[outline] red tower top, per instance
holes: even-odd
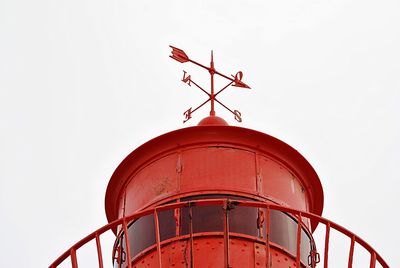
[[[99,267],[103,267],[102,251],[99,236],[111,229],[117,238],[113,248],[113,264],[115,268],[170,267],[272,267],[276,268],[299,267],[314,268],[322,259],[312,235],[318,224],[325,226],[325,235],[323,257],[324,267],[328,267],[328,261],[331,229],[349,238],[348,267],[352,267],[354,252],[358,245],[370,252],[370,267],[374,267],[377,262],[384,268],[388,267],[384,260],[362,239],[340,226],[321,217],[323,206],[323,190],[316,172],[303,156],[289,145],[271,136],[254,130],[228,125],[224,119],[216,116],[215,102],[231,112],[237,121],[242,122],[241,112],[229,108],[217,99],[218,94],[230,86],[249,88],[242,80],[244,73],[238,72],[230,77],[215,70],[213,54],[209,68],[190,59],[183,50],[172,47],[172,58],[182,63],[191,62],[209,71],[211,80],[210,91],[203,89],[184,70],[183,83],[193,84],[208,95],[208,99],[195,109],[190,108],[184,114],[186,123],[197,109],[210,102],[210,116],[202,119],[198,125],[176,130],[157,137],[140,146],[127,156],[117,168],[112,176],[107,188],[105,202],[106,213],[109,223],[77,243],[55,261],[50,267],[56,267],[70,255],[73,268],[78,267],[76,250],[92,240],[96,242]],[[228,85],[218,91],[214,92],[214,74],[229,80]]]
[[[189,58],[183,50],[171,46],[173,52],[170,57],[182,63],[190,62],[207,70],[210,74],[210,94],[199,85],[184,71],[183,82],[189,85],[193,84],[208,95],[208,99],[195,109],[191,108],[184,113],[186,122],[197,109],[210,102],[210,116],[201,120],[198,126],[181,129],[160,136],[146,143],[135,150],[122,162],[113,175],[108,186],[106,196],[106,206],[107,218],[111,221],[144,208],[167,202],[167,200],[190,194],[218,193],[237,194],[257,199],[265,200],[321,215],[323,207],[323,192],[321,184],[316,173],[308,162],[293,148],[281,141],[268,135],[252,130],[228,125],[224,119],[216,116],[214,105],[215,101],[234,114],[236,120],[242,121],[240,112],[231,110],[215,97],[230,86],[250,89],[242,80],[244,74],[240,71],[230,77],[217,71],[214,66],[214,58],[212,52],[209,68]],[[216,93],[214,91],[214,74],[229,80],[228,84]]]

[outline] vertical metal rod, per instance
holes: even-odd
[[[175,208],[177,209],[174,209],[175,226],[175,236],[179,236],[180,234],[180,208]]]
[[[257,225],[259,236],[262,240],[264,237],[264,223],[265,219],[264,216],[264,212],[263,208],[258,208],[258,212]]]
[[[259,155],[260,154],[256,153],[255,158],[255,163],[256,169],[255,167],[256,177],[256,189],[258,194],[260,193],[261,189],[261,175],[259,160]]]
[[[269,268],[271,263],[270,254],[270,208],[271,207],[267,206],[266,211],[266,263],[268,268]]]
[[[193,216],[191,203],[189,203],[189,223],[190,241],[190,267],[193,268],[194,268],[194,264],[193,247],[194,246],[193,239],[193,222],[192,218]]]
[[[78,268],[76,253],[76,250],[73,248],[71,248],[70,252],[71,260],[72,268]]]
[[[330,223],[329,221],[326,225],[325,241],[324,254],[324,268],[327,268],[328,266],[328,259],[329,245],[330,229]]]
[[[223,206],[224,220],[224,256],[225,268],[230,268],[229,255],[229,227],[228,208],[228,202],[226,199]]]
[[[211,52],[211,56],[210,69],[211,81],[211,92],[210,96],[211,102],[211,107],[210,116],[214,116],[215,115],[214,102],[215,97],[214,92],[214,75],[215,71],[214,67],[213,52],[212,50]]]
[[[103,264],[103,259],[102,254],[101,245],[98,233],[97,232],[95,236],[96,242],[96,246],[98,258],[99,266],[99,268],[103,268],[104,267]]]
[[[157,210],[158,209],[154,209],[154,213],[155,229],[156,238],[157,248],[158,255],[159,267],[162,268],[161,248],[160,241],[159,221]]]
[[[128,231],[127,226],[126,219],[124,216],[123,221],[123,227],[125,240],[127,259],[128,264],[127,265],[128,268],[131,268],[131,257],[130,244],[128,236]]]
[[[297,220],[298,221],[297,228],[297,241],[296,258],[296,267],[302,267],[300,266],[301,254],[301,236],[302,224],[302,220],[301,211],[298,215]]]
[[[372,252],[374,253],[371,253],[370,266],[370,268],[375,268],[376,262],[376,252]]]
[[[123,250],[123,243],[122,238],[123,234],[122,232],[121,237],[117,237],[119,246],[117,246],[117,247],[113,253],[113,259],[116,260],[118,265],[117,268],[121,268],[123,258],[122,254]],[[116,258],[115,256],[116,252],[118,254]]]
[[[355,241],[355,236],[353,235],[351,239],[351,241],[349,253],[348,268],[352,268],[353,260],[354,251]]]

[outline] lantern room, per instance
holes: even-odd
[[[158,226],[155,226],[154,215],[148,215],[133,222],[127,227],[131,257],[137,266],[158,261],[153,254],[158,239],[163,253],[161,260],[167,266],[191,262],[189,255],[199,267],[222,267],[227,254],[223,249],[224,233],[229,230],[230,241],[229,262],[232,267],[247,267],[257,259],[265,261],[265,246],[261,241],[268,235],[272,246],[270,254],[276,254],[288,263],[295,263],[297,248],[298,219],[288,213],[279,212],[274,210],[269,211],[269,227],[266,226],[266,211],[262,208],[251,206],[236,205],[237,202],[260,202],[284,206],[321,215],[323,206],[323,194],[322,187],[317,175],[309,163],[293,148],[281,141],[266,134],[245,128],[230,126],[219,117],[211,116],[202,120],[197,126],[180,129],[160,136],[144,144],[127,156],[114,173],[108,185],[106,196],[106,211],[109,222],[151,208],[186,202],[184,207],[163,210],[158,213]],[[316,249],[312,237],[312,232],[316,225],[304,218],[301,225],[302,242],[300,248],[302,265],[314,264],[309,258]],[[124,230],[115,230],[119,236],[115,248],[115,268],[127,260],[125,251],[127,246],[123,243]],[[214,200],[225,200],[227,204],[219,203]],[[194,248],[190,250],[190,239]],[[170,262],[175,258],[176,262]]]

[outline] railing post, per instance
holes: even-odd
[[[194,262],[193,245],[194,247],[193,238],[193,219],[192,206],[190,202],[189,205],[189,223],[190,241],[190,267],[193,268],[194,268]]]
[[[103,261],[102,254],[101,245],[98,233],[95,234],[96,246],[97,251],[99,266],[99,268],[103,268]]]
[[[302,267],[300,266],[301,258],[301,237],[302,223],[302,219],[301,212],[298,213],[297,222],[298,220],[297,229],[297,236],[296,259],[296,267]]]
[[[126,219],[124,216],[123,221],[123,226],[125,241],[126,249],[127,253],[127,263],[128,261],[127,267],[130,268],[131,268],[131,257],[130,244],[128,235],[128,231],[127,226]]]
[[[352,268],[353,260],[354,250],[355,242],[355,238],[354,234],[351,238],[351,241],[349,253],[348,268]]]
[[[179,236],[180,234],[180,208],[175,208],[174,211],[175,227],[175,236]]]
[[[158,255],[159,267],[162,268],[161,248],[160,243],[160,236],[159,225],[159,221],[158,216],[157,209],[154,209],[154,213],[155,229],[156,238],[157,248]]]
[[[375,250],[372,254],[371,252],[370,267],[371,268],[375,268],[376,262],[376,254]]]
[[[223,205],[224,223],[224,258],[225,268],[230,268],[230,263],[229,258],[230,260],[229,253],[229,227],[228,208],[228,200],[225,200]]]
[[[266,211],[266,263],[268,268],[269,268],[271,264],[270,253],[270,208],[271,207],[267,206]]]
[[[198,205],[222,205],[223,211],[224,268],[230,268],[230,241],[229,218],[229,211],[236,205],[241,205],[259,208],[257,226],[259,229],[259,238],[265,243],[266,257],[266,267],[270,268],[272,264],[271,251],[271,207],[275,210],[285,214],[293,216],[297,223],[296,268],[300,268],[308,263],[302,263],[302,250],[301,245],[303,236],[303,224],[302,220],[303,216],[317,221],[321,224],[325,224],[326,230],[325,234],[324,263],[323,267],[327,268],[329,261],[329,254],[330,232],[331,228],[337,231],[351,239],[348,258],[348,268],[353,268],[355,245],[357,244],[367,250],[370,254],[370,268],[375,268],[377,264],[385,268],[389,268],[389,266],[375,250],[359,237],[344,228],[317,215],[288,208],[273,204],[254,202],[240,201],[230,202],[229,199],[216,199],[212,200],[204,200],[184,202],[178,204],[164,205],[160,207],[145,210],[127,217],[123,217],[97,230],[74,245],[51,264],[49,268],[56,268],[70,257],[71,268],[78,268],[77,254],[76,251],[89,242],[95,239],[98,258],[99,267],[104,268],[100,236],[105,232],[114,228],[118,230],[122,227],[122,231],[117,238],[117,245],[113,251],[114,259],[117,259],[118,267],[132,268],[133,264],[132,262],[131,247],[134,243],[129,241],[128,219],[136,220],[137,218],[153,214],[154,218],[157,244],[152,246],[157,248],[158,253],[159,267],[162,267],[161,241],[159,216],[158,211],[168,209],[175,209],[175,222],[176,226],[175,233],[179,235],[180,219],[180,207],[189,207],[190,253],[186,248],[185,256],[190,254],[190,268],[194,268],[194,253],[193,206]],[[313,265],[319,262],[320,258],[318,253],[312,252],[307,262]],[[118,250],[118,257],[114,256],[115,250]],[[125,242],[126,247],[122,248]],[[259,207],[263,207],[262,211]],[[183,238],[179,237],[178,240]]]
[[[328,261],[329,245],[330,229],[330,223],[329,221],[326,225],[325,241],[324,252],[324,268],[327,268],[328,266]]]
[[[264,213],[264,209],[262,208],[258,208],[258,211],[257,226],[259,234],[259,236],[262,240],[264,237],[264,224],[265,220]]]
[[[73,248],[71,248],[70,252],[71,260],[72,268],[78,268],[76,253],[76,250]]]

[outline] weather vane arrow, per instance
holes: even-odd
[[[210,116],[215,116],[215,110],[214,106],[216,102],[233,114],[235,119],[239,122],[243,122],[242,121],[241,113],[237,110],[232,110],[222,103],[216,97],[227,88],[231,86],[250,89],[250,87],[242,81],[243,76],[243,72],[240,71],[230,77],[221,73],[216,70],[214,66],[213,51],[211,51],[211,59],[209,67],[195,61],[189,58],[185,52],[181,49],[177,48],[171,45],[172,51],[170,57],[178,62],[183,63],[190,62],[202,68],[207,70],[210,74],[211,80],[211,88],[210,93],[204,89],[202,87],[192,80],[191,76],[185,71],[183,71],[183,77],[181,81],[189,85],[193,84],[203,92],[208,95],[208,99],[194,109],[190,108],[184,112],[185,119],[184,119],[183,123],[187,122],[191,117],[192,114],[207,103],[209,102],[211,103]],[[215,93],[214,88],[214,75],[218,75],[230,81],[227,85]]]

